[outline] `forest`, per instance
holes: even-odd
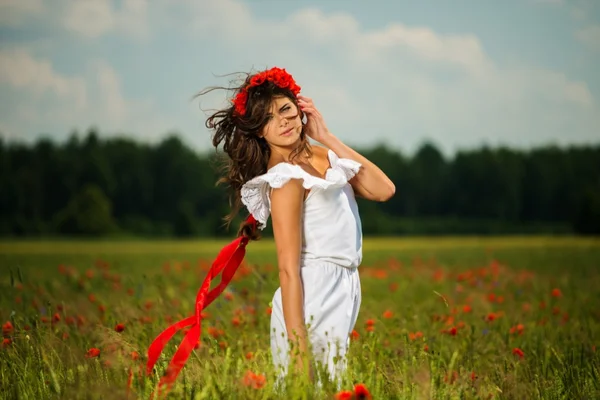
[[[219,237],[235,235],[237,223],[248,214],[244,208],[229,229],[222,219],[230,210],[225,187],[217,185],[222,154],[213,150],[202,153],[195,151],[174,134],[153,145],[122,137],[102,138],[94,128],[81,135],[74,133],[63,144],[44,138],[30,144],[0,142],[0,235],[7,237],[139,236],[144,237]],[[600,233],[600,145],[559,147],[550,145],[526,150],[484,147],[457,152],[448,159],[431,143],[423,144],[411,157],[384,145],[356,149],[383,169],[396,184],[396,195],[388,202],[378,203],[358,199],[365,236],[442,235],[566,234],[593,235]],[[269,225],[262,235],[272,234]]]

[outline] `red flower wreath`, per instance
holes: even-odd
[[[292,76],[283,69],[276,67],[272,68],[256,74],[250,79],[250,83],[239,92],[235,97],[233,101],[234,108],[237,114],[244,116],[246,111],[246,107],[248,96],[248,91],[251,87],[255,87],[261,85],[266,81],[270,81],[280,88],[288,88],[295,96],[300,92],[301,87],[297,85]]]

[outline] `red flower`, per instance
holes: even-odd
[[[370,393],[364,384],[356,384],[354,388],[354,394],[356,399],[371,399],[372,397]]]
[[[360,337],[359,333],[355,330],[353,330],[350,335],[352,341],[353,340],[358,340]]]
[[[11,339],[8,338],[4,338],[2,343],[3,347],[7,347],[12,343]]]
[[[236,113],[242,116],[245,115],[249,89],[260,85],[267,81],[269,81],[281,88],[288,88],[295,96],[299,93],[301,89],[295,82],[292,76],[283,69],[276,67],[270,69],[256,74],[250,79],[250,83],[239,92],[232,101]]]
[[[245,386],[247,386],[251,387],[255,389],[259,389],[265,386],[266,382],[266,378],[264,375],[260,374],[256,374],[251,371],[247,371],[242,381]]]
[[[561,297],[562,295],[561,290],[557,288],[554,288],[551,293],[553,297]]]
[[[91,348],[87,351],[86,356],[86,358],[94,358],[99,356],[100,354],[100,350],[97,348]]]
[[[348,390],[338,392],[335,396],[335,399],[338,400],[351,400],[353,397],[353,392]]]
[[[121,333],[119,332],[123,332],[125,329],[125,328],[124,324],[120,323],[115,326],[115,331]]]
[[[2,327],[2,331],[4,336],[10,336],[14,329],[14,328],[11,322],[9,321],[7,321]]]
[[[393,317],[393,312],[390,310],[386,310],[383,314],[383,318],[389,319]]]
[[[514,348],[512,352],[513,354],[518,356],[519,358],[523,358],[524,356],[524,351],[519,348]]]

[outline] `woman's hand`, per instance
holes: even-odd
[[[301,110],[307,115],[306,134],[312,139],[325,145],[328,140],[333,136],[329,131],[321,114],[315,107],[312,99],[298,94],[298,104]]]

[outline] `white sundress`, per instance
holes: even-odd
[[[337,380],[346,367],[345,356],[350,343],[350,335],[356,323],[361,301],[361,289],[358,268],[362,260],[362,227],[352,186],[348,182],[361,169],[361,164],[349,159],[340,158],[329,149],[328,156],[330,164],[324,179],[309,174],[299,166],[287,163],[277,164],[265,173],[247,182],[241,189],[242,201],[257,221],[260,229],[264,229],[270,214],[270,193],[273,188],[280,188],[292,179],[302,179],[304,188],[310,189],[303,207],[303,230],[300,272],[303,284],[304,298],[304,314],[314,358],[325,365],[331,379]],[[272,359],[282,378],[287,372],[289,347],[282,306],[281,288],[278,288],[273,296],[270,332]]]

